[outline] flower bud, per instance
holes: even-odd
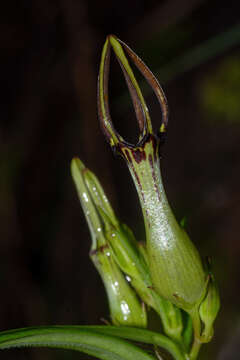
[[[213,325],[219,311],[220,307],[220,300],[218,288],[216,282],[212,273],[209,273],[209,280],[208,284],[207,293],[205,297],[200,306],[199,311],[200,318],[204,326],[201,336],[202,339],[206,342],[210,341],[213,335]]]
[[[115,262],[110,249],[108,245],[105,246],[101,247],[95,251],[91,251],[90,256],[101,277],[104,284],[108,299],[112,323],[115,325],[120,325],[142,327],[147,327],[147,318],[143,302],[142,305],[137,298],[135,293]]]
[[[107,224],[109,220],[116,227],[118,222],[112,209],[99,183],[96,178],[84,165],[79,159],[74,158],[71,165],[72,174],[85,215],[91,232],[92,244],[90,256],[103,281],[108,298],[111,317],[113,324],[131,326],[146,327],[147,323],[146,311],[144,306],[138,299],[135,292],[127,280],[116,262],[109,244],[108,239]],[[106,222],[106,216],[108,220]]]

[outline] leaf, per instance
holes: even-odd
[[[47,327],[34,327],[5,331],[0,333],[0,350],[19,347],[46,347],[68,349],[82,352],[99,358],[105,360],[154,360],[155,358],[136,346],[110,334],[106,334],[95,331],[94,327],[76,326],[51,326]]]
[[[149,330],[130,327],[116,326],[84,326],[85,328],[94,330],[94,332],[98,332],[102,334],[117,336],[121,338],[153,345],[158,346],[168,351],[172,355],[175,360],[189,360],[187,353],[186,355],[175,342],[166,336]]]

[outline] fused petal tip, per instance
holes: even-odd
[[[102,52],[98,82],[98,110],[101,126],[106,137],[111,146],[116,147],[122,144],[133,147],[134,145],[127,143],[116,130],[113,125],[110,113],[108,97],[108,85],[110,61],[110,53],[112,48],[123,72],[133,103],[134,108],[139,127],[140,132],[138,144],[136,146],[151,134],[153,134],[151,121],[148,109],[140,88],[125,54],[126,53],[145,78],[152,88],[155,93],[160,104],[162,114],[162,118],[159,130],[159,134],[165,133],[167,128],[168,114],[168,110],[167,101],[163,91],[158,81],[149,69],[139,57],[123,42],[113,35],[109,35],[105,42]]]

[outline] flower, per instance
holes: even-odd
[[[98,109],[101,126],[108,142],[114,150],[124,158],[132,176],[139,197],[144,219],[146,234],[146,248],[150,274],[153,288],[160,296],[188,312],[196,314],[192,317],[195,319],[197,310],[206,292],[207,278],[198,251],[183,228],[178,224],[170,207],[164,189],[160,169],[159,148],[162,143],[167,127],[168,111],[167,102],[163,91],[156,78],[138,56],[124,43],[114,36],[108,36],[103,48],[98,81]],[[137,144],[131,144],[125,141],[115,129],[111,119],[108,101],[108,79],[111,47],[112,48],[123,71],[133,102],[140,132]],[[162,117],[159,132],[154,135],[148,109],[139,86],[136,80],[125,54],[124,49],[154,90],[161,107]]]

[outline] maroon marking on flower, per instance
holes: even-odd
[[[151,154],[149,154],[149,162],[151,167],[153,180],[154,180],[154,188],[156,192],[158,194],[158,198],[160,202],[160,194],[159,187],[157,185],[156,176],[153,164],[153,159]]]
[[[125,148],[123,152],[124,153],[126,157],[128,162],[131,164],[132,164],[132,159],[129,153],[129,151]]]
[[[103,253],[105,249],[109,248],[109,246],[110,245],[107,244],[103,245],[97,248],[98,249],[91,250],[89,254],[91,255],[89,256],[94,255],[95,255],[100,252]]]
[[[131,151],[135,161],[139,164],[141,161],[146,160],[146,154],[144,150],[136,149],[132,149]]]

